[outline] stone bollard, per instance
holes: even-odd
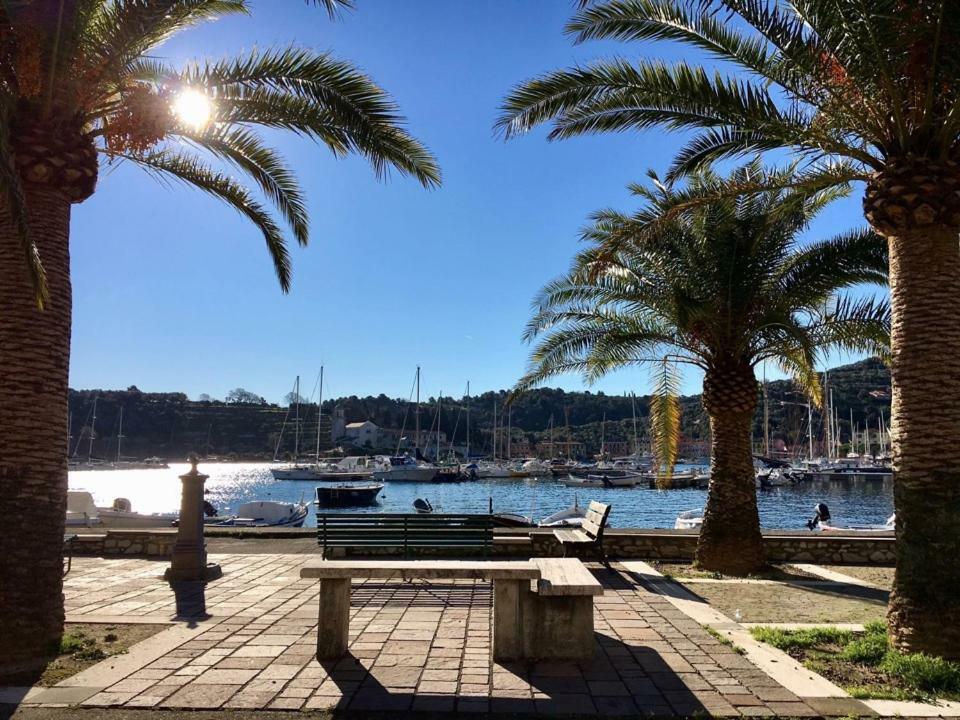
[[[190,455],[191,470],[180,477],[182,484],[182,493],[177,538],[174,546],[171,565],[166,571],[164,577],[169,582],[207,581],[216,579],[222,576],[222,571],[219,565],[207,562],[207,558],[204,537],[204,523],[203,498],[204,482],[208,476],[199,472],[197,468],[198,458],[194,455]]]

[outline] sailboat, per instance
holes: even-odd
[[[414,456],[399,454],[399,442],[396,455],[384,459],[380,467],[375,470],[373,475],[376,480],[415,482],[430,482],[437,474],[437,467],[419,460],[420,434],[419,414],[420,410],[420,366],[417,366],[415,379],[416,389],[415,420],[416,425],[414,445]]]
[[[324,372],[325,367],[321,366],[319,380],[319,390],[314,460],[312,464],[295,464],[291,466],[271,469],[274,478],[284,480],[327,481],[368,480],[373,478],[374,470],[366,467],[366,459],[358,456],[344,458],[335,463],[320,461],[320,442],[322,422],[322,407]],[[299,457],[299,376],[297,376],[295,387],[296,403],[295,458]]]

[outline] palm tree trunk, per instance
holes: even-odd
[[[62,554],[67,482],[67,402],[71,325],[71,291],[69,257],[70,199],[60,191],[41,188],[31,189],[27,197],[29,225],[47,273],[50,297],[44,311],[38,310],[17,233],[6,205],[0,200],[0,267],[4,268],[0,289],[0,470],[0,539],[0,620],[3,640],[0,644],[0,669],[35,664],[59,645],[64,619],[62,584]]]
[[[897,571],[888,613],[891,637],[898,649],[960,659],[960,542],[960,332],[960,257],[957,228],[931,227],[889,238],[892,313],[892,415],[891,430],[894,469],[897,548]]]
[[[751,433],[753,415],[756,407],[758,388],[752,367],[745,361],[731,361],[707,371],[704,383],[703,401],[710,418],[712,439],[711,454],[711,477],[704,517],[696,552],[696,564],[705,569],[732,575],[745,575],[764,568],[765,561],[757,507]]]

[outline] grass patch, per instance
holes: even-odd
[[[872,622],[866,625],[863,634],[826,627],[797,630],[784,630],[766,627],[756,627],[751,630],[754,637],[786,652],[812,670],[843,686],[853,697],[862,698],[929,701],[935,698],[960,700],[960,664],[922,654],[901,654],[889,645],[885,623]]]
[[[126,653],[129,647],[169,627],[165,625],[135,624],[112,625],[91,623],[67,623],[57,654],[41,669],[4,677],[1,684],[10,685],[35,685],[50,687],[107,658]]]
[[[712,627],[704,624],[702,626],[708,634],[717,640],[720,644],[731,648],[735,652],[740,655],[745,655],[746,651],[741,647],[735,644],[728,638],[724,636]]]
[[[786,630],[761,626],[751,628],[751,634],[757,639],[784,651],[792,649],[807,649],[823,645],[845,644],[853,640],[853,635],[850,631],[827,627],[823,627],[795,630]]]

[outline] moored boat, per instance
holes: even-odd
[[[215,523],[216,526],[269,527],[279,526],[292,527],[301,527],[308,513],[308,506],[305,502],[293,503],[285,503],[274,501],[255,501],[241,504],[237,510],[237,514],[222,522]]]
[[[99,526],[121,528],[169,527],[177,521],[179,513],[142,513],[133,511],[130,501],[125,498],[115,498],[110,507],[99,507],[95,505],[92,494],[84,490],[68,490],[67,502],[66,526],[71,527],[85,526],[90,527]]]
[[[542,519],[538,524],[539,527],[553,528],[560,527],[580,527],[586,517],[586,510],[579,506],[575,497],[574,504],[570,507],[547,516]]]
[[[371,505],[377,503],[377,497],[384,487],[384,483],[352,484],[343,483],[343,484],[320,486],[316,488],[317,504],[321,506],[348,506]]]
[[[815,507],[815,516],[807,522],[807,527],[811,530],[818,530],[829,533],[869,533],[894,532],[896,515],[891,515],[885,523],[869,524],[837,524],[833,522],[829,509],[825,503],[818,503]]]
[[[702,508],[679,512],[674,525],[674,529],[684,530],[689,529],[698,529],[702,526],[704,509]]]

